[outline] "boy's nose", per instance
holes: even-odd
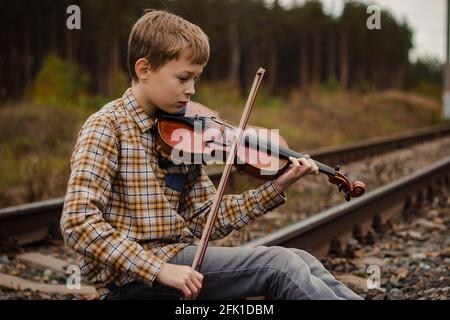
[[[185,94],[189,96],[193,96],[195,93],[195,86],[193,85],[189,86],[185,89]]]

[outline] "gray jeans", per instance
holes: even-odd
[[[333,277],[315,257],[303,250],[279,247],[267,247],[261,246],[256,248],[238,247],[208,247],[200,271],[204,277],[202,289],[197,299],[235,299],[245,297],[266,295],[274,299],[292,300],[305,299],[354,299],[358,300],[363,299]],[[156,283],[152,288],[138,282],[131,282],[112,291],[105,299],[179,299],[180,295],[177,290]],[[179,252],[169,262],[180,265],[191,265],[198,246],[190,245]]]

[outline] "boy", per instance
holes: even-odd
[[[87,279],[96,286],[102,299],[134,299],[179,298],[180,294],[184,299],[224,299],[258,295],[267,295],[275,299],[361,299],[356,294],[334,279],[314,257],[301,250],[276,247],[240,248],[208,247],[199,273],[190,267],[196,251],[194,237],[200,238],[216,190],[200,164],[175,165],[161,158],[156,149],[153,125],[158,110],[173,114],[180,113],[195,93],[194,86],[209,58],[208,38],[199,27],[175,15],[162,11],[149,10],[133,25],[128,44],[128,65],[133,84],[121,98],[110,103],[88,118],[80,131],[71,161],[71,172],[61,220],[62,231],[66,244],[81,255],[80,266]],[[236,195],[225,195],[210,240],[221,238],[282,204],[286,201],[285,189],[304,175],[318,173],[318,167],[307,157],[300,159],[291,158],[292,166],[276,180],[264,183],[261,187]]]

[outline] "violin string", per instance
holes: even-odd
[[[246,134],[243,141],[248,142],[248,147],[252,148],[256,150],[261,150],[261,146],[267,146],[262,149],[265,150],[278,150],[278,155],[286,159],[293,157],[297,159],[305,156],[300,153],[287,148],[285,148],[279,145],[273,145],[270,141],[258,139],[260,137],[256,137],[257,142],[256,145],[253,141],[249,142],[250,138],[248,137],[252,137],[252,134]],[[313,160],[320,170],[324,173],[326,173],[334,176],[336,174],[335,169],[332,168],[315,160]],[[208,121],[221,124],[233,131],[237,129],[224,121],[220,121],[216,119],[212,119],[209,117],[197,117],[204,121]]]

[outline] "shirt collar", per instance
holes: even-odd
[[[131,88],[128,88],[125,92],[122,98],[125,104],[125,108],[129,111],[132,117],[138,125],[141,131],[141,132],[145,132],[153,126],[154,122],[150,116],[146,113],[144,109],[137,101],[132,92]]]

